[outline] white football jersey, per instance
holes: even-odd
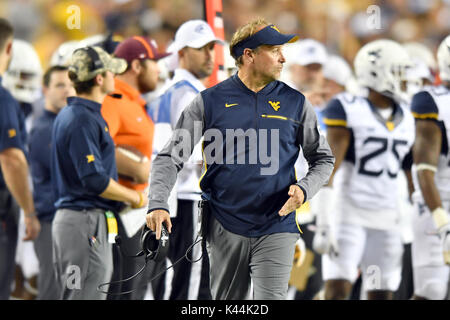
[[[342,126],[348,128],[351,133],[351,140],[346,157],[341,166],[342,176],[339,181],[335,181],[334,188],[339,192],[341,219],[375,228],[386,229],[398,223],[399,215],[399,172],[402,168],[402,164],[406,156],[410,151],[414,141],[415,131],[414,118],[407,107],[399,105],[395,107],[390,121],[385,121],[376,108],[365,98],[355,96],[346,92],[336,96],[324,112],[324,122],[329,126]]]
[[[435,175],[435,182],[438,190],[443,201],[450,201],[450,151],[449,147],[450,135],[450,90],[443,86],[426,86],[423,91],[415,95],[412,100],[411,110],[415,118],[420,119],[431,119],[436,121],[442,132],[442,141],[441,152],[439,158],[437,171]],[[415,189],[414,200],[424,203],[415,169],[413,165],[413,178]]]

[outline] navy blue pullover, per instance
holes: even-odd
[[[170,143],[160,152],[153,162],[150,189],[149,210],[163,209],[168,211],[167,199],[176,179],[176,173],[180,170],[197,143],[203,135],[204,170],[200,183],[204,198],[209,199],[214,217],[229,231],[248,237],[255,237],[278,232],[298,232],[293,214],[282,217],[277,213],[288,199],[289,186],[296,183],[305,193],[305,201],[311,198],[328,180],[334,166],[334,158],[326,140],[319,132],[317,118],[313,108],[302,94],[280,81],[273,81],[256,93],[247,88],[236,74],[235,75],[221,83],[200,93],[184,111],[178,122]],[[309,164],[309,171],[301,181],[297,181],[295,173],[294,164],[299,154],[300,145]]]

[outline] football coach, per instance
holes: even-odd
[[[210,278],[212,299],[247,299],[250,293],[254,300],[285,299],[293,261],[295,244],[300,235],[296,220],[295,211],[327,182],[334,166],[334,158],[327,142],[320,134],[314,109],[301,93],[291,88],[283,82],[277,81],[285,61],[282,52],[283,44],[297,41],[297,36],[281,34],[275,26],[259,18],[239,28],[234,34],[230,44],[230,51],[236,62],[239,71],[235,75],[213,87],[202,91],[183,111],[171,140],[154,160],[151,176],[148,213],[146,218],[148,227],[156,232],[158,238],[163,222],[170,232],[172,227],[168,210],[167,200],[179,172],[190,155],[195,144],[204,136],[203,148],[204,166],[200,184],[209,216],[207,227],[206,243],[210,262]],[[309,171],[303,179],[297,181],[294,166],[301,147],[309,166]],[[254,292],[248,293],[252,281]]]

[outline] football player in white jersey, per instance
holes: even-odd
[[[450,250],[450,154],[449,149],[450,129],[450,37],[448,35],[439,46],[437,56],[442,85],[425,87],[423,91],[414,95],[411,107],[411,111],[416,119],[416,139],[413,149],[413,156],[414,160],[413,173],[415,188],[413,199],[416,211],[413,220],[414,240],[412,246],[412,253],[414,276],[414,299],[424,299],[441,300],[446,298],[449,278]]]
[[[322,272],[325,283],[325,299],[347,299],[360,271],[363,279],[363,289],[369,299],[392,299],[401,279],[401,265],[403,250],[398,203],[398,175],[414,141],[414,120],[408,108],[397,102],[399,97],[401,80],[409,63],[409,58],[405,50],[396,42],[382,39],[371,42],[361,48],[355,58],[354,65],[357,80],[361,86],[368,88],[368,98],[355,96],[347,92],[341,93],[331,100],[324,111],[324,121],[327,126],[327,138],[336,159],[334,172],[323,192],[328,193],[326,205],[318,214],[316,223],[317,229],[313,243],[315,250],[322,254]],[[333,174],[340,168],[339,179]],[[340,218],[334,224],[330,218]]]
[[[412,98],[417,92],[422,91],[424,86],[433,84],[435,80],[435,75],[437,71],[437,63],[435,60],[433,52],[428,47],[421,43],[417,42],[402,43],[403,48],[407,51],[412,63],[412,67],[407,69],[404,81],[402,82],[403,97],[410,107]],[[401,204],[404,251],[402,265],[402,278],[399,288],[395,294],[395,299],[403,300],[411,298],[414,292],[413,283],[413,271],[412,264],[411,249],[413,238],[413,225],[412,223],[414,212],[411,195],[413,190],[407,190],[407,178],[403,172],[399,172],[400,186],[399,185]]]

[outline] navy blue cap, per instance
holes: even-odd
[[[291,34],[281,34],[277,27],[272,24],[272,25],[267,26],[262,29],[254,34],[237,43],[232,49],[232,56],[236,59],[242,55],[245,48],[254,49],[261,45],[279,45],[287,43],[291,43],[298,40],[298,36]]]

